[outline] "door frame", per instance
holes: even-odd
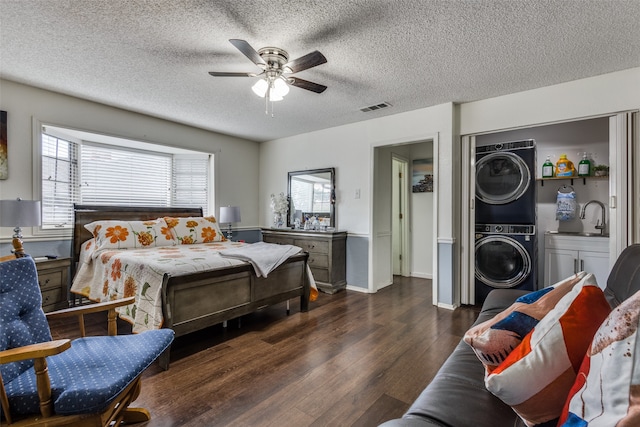
[[[542,123],[512,128],[461,136],[461,144],[463,164],[470,165],[469,169],[463,167],[462,178],[462,192],[463,190],[461,225],[462,244],[461,287],[461,304],[475,304],[475,253],[475,141],[477,135],[497,133],[513,130],[540,127],[554,124],[567,123],[605,117],[609,117],[609,153],[611,174],[609,178],[609,191],[610,267],[614,264],[617,258],[624,248],[634,242],[640,243],[640,227],[637,220],[640,216],[640,195],[634,193],[634,187],[640,189],[640,162],[637,158],[640,147],[639,113],[635,110],[619,113],[612,113],[589,117],[582,117],[550,123]]]

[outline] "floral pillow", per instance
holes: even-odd
[[[226,239],[222,233],[214,216],[206,217],[163,217],[174,238],[178,244],[185,244],[204,243],[226,241]]]
[[[107,220],[95,221],[84,226],[94,236],[96,244],[95,250],[108,248],[115,249],[122,249],[143,248],[165,246],[174,246],[176,243],[163,218],[144,221],[123,221]]]

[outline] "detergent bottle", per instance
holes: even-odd
[[[579,163],[578,168],[578,176],[583,177],[587,177],[591,175],[591,163],[587,156],[588,155],[585,151],[582,159]]]
[[[542,167],[542,177],[545,178],[550,178],[554,176],[553,170],[554,168],[553,164],[551,161],[550,156],[547,156],[547,157]]]
[[[561,154],[557,162],[556,161],[555,176],[558,177],[571,177],[575,175],[575,168],[572,162],[568,160],[566,154]]]

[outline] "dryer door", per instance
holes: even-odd
[[[489,286],[496,288],[509,288],[517,286],[523,282],[531,273],[532,269],[532,262],[531,257],[522,244],[510,237],[499,235],[491,235],[477,240],[475,247],[475,274],[476,278]]]
[[[523,159],[515,154],[510,152],[494,152],[478,158],[476,165],[476,197],[487,204],[498,205],[510,203],[520,198],[526,191],[530,184],[531,178],[529,169]]]

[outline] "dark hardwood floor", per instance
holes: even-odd
[[[291,300],[291,316],[286,316],[284,302],[242,318],[241,329],[235,320],[225,329],[220,325],[176,339],[172,347],[170,370],[162,371],[156,363],[145,372],[140,396],[133,405],[148,408],[153,418],[143,426],[376,426],[383,421],[401,416],[432,378],[476,317],[479,310],[471,306],[452,311],[434,307],[431,303],[431,281],[422,279],[396,277],[393,285],[373,294],[344,291],[333,295],[321,294],[308,313],[300,313],[297,300]],[[52,324],[53,338],[74,336],[68,323]],[[106,320],[95,317],[89,320],[88,331],[100,333],[106,328]],[[120,333],[129,333],[131,328],[123,322],[119,326]]]

